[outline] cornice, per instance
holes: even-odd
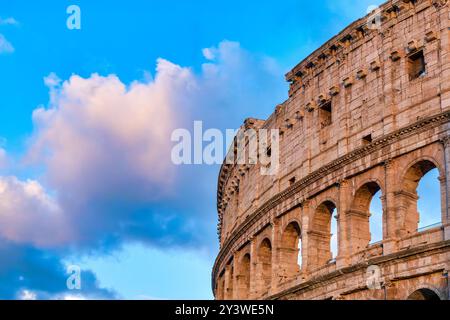
[[[368,22],[374,14],[372,11],[365,16],[355,21],[348,26],[299,63],[290,71],[285,76],[287,81],[294,82],[301,80],[303,77],[307,78],[314,73],[314,69],[319,69],[327,66],[333,61],[342,59],[348,51],[361,45],[361,42],[368,38],[373,37],[379,30],[369,28]],[[431,6],[439,9],[443,7],[447,4],[447,0],[390,0],[379,6],[379,10],[381,26],[381,31],[399,22],[402,18],[423,10]]]

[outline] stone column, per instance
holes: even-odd
[[[349,265],[350,247],[350,241],[348,233],[348,218],[346,213],[349,209],[351,205],[352,189],[350,184],[348,180],[342,180],[339,185],[338,224],[338,255],[336,259],[336,265],[337,269],[345,267]]]
[[[444,269],[443,276],[445,277],[446,281],[446,296],[447,300],[450,300],[450,281],[449,277],[450,275],[450,263],[448,263],[446,269],[445,271]]]
[[[387,160],[384,165],[385,171],[385,179],[384,194],[382,198],[383,216],[382,218],[383,222],[383,253],[384,255],[392,253],[397,251],[397,237],[396,233],[397,225],[397,216],[395,190],[396,183],[395,182],[395,169],[394,164],[392,160]]]
[[[410,235],[416,232],[419,220],[419,214],[417,210],[417,205],[418,197],[416,192],[413,193],[403,190],[394,193],[395,197],[395,203],[397,204],[396,227],[396,234],[398,238],[402,238],[406,236]]]
[[[301,236],[302,240],[301,241],[302,265],[301,271],[303,276],[306,278],[310,270],[309,263],[309,247],[310,243],[309,239],[310,221],[310,201],[304,201],[302,205],[302,212],[301,216],[302,218]]]
[[[232,263],[225,266],[225,285],[224,296],[224,300],[231,300],[233,297],[233,278],[234,278],[233,274],[234,272]]]
[[[450,240],[450,192],[449,188],[450,176],[450,136],[443,137],[441,140],[444,150],[444,161],[445,177],[441,177],[441,186],[445,186],[444,189],[440,191],[443,193],[444,203],[444,209],[442,213],[442,222],[444,226],[444,240]]]
[[[235,254],[235,256],[233,259],[233,264],[232,262],[233,268],[233,276],[231,280],[232,282],[232,288],[233,288],[231,297],[229,298],[233,300],[238,300],[239,298],[240,287],[239,289],[240,282],[239,279],[240,270],[238,260],[241,257],[237,257]]]
[[[346,217],[348,225],[348,235],[349,241],[348,250],[352,255],[360,251],[365,250],[370,241],[370,234],[369,225],[370,213],[368,212],[351,209],[346,212]]]
[[[279,275],[280,261],[280,251],[279,251],[281,243],[281,233],[282,233],[279,219],[274,218],[273,222],[271,223],[272,229],[272,238],[271,242],[272,248],[272,259],[271,264],[272,268],[271,273],[271,285],[269,291],[269,296],[277,291],[277,288],[280,283]]]
[[[224,300],[224,278],[223,280],[224,274],[223,274],[219,276],[218,279],[216,291],[216,300]]]
[[[249,297],[251,300],[256,298],[257,292],[257,286],[258,278],[260,277],[257,276],[258,272],[257,267],[258,266],[257,261],[257,253],[256,242],[253,236],[251,239],[250,237],[250,255],[251,259],[250,266],[250,282]]]

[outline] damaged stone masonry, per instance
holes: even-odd
[[[367,17],[356,21],[291,70],[285,77],[290,84],[288,100],[276,107],[275,111],[267,120],[247,119],[245,127],[280,130],[280,168],[275,176],[261,176],[258,165],[223,164],[219,174],[217,200],[219,218],[218,233],[221,248],[212,272],[212,287],[217,299],[449,299],[450,239],[450,14],[448,0],[393,0],[381,5],[381,23],[378,29],[367,28]],[[425,230],[418,229],[419,220],[417,187],[422,177],[432,169],[439,170],[440,202],[435,207],[441,214],[441,223]],[[381,191],[383,240],[372,244],[369,223],[371,200],[377,191]],[[333,211],[337,222],[337,256],[333,259],[330,246],[330,227]],[[370,265],[380,269],[380,287],[368,288],[367,270]],[[302,259],[298,265],[299,252]]]

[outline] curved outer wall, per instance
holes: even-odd
[[[280,170],[276,176],[259,175],[259,166],[223,165],[219,177],[218,190],[219,236],[221,248],[213,269],[212,282],[216,299],[404,299],[415,296],[412,292],[431,292],[442,299],[449,299],[448,271],[450,267],[450,138],[450,41],[448,4],[446,0],[388,1],[381,7],[382,23],[379,29],[367,28],[367,18],[356,21],[294,68],[286,77],[290,83],[289,100],[278,106],[268,120],[247,119],[245,127],[280,129]],[[418,230],[417,181],[432,168],[438,168],[442,203],[434,208],[441,213],[441,224],[424,231]],[[378,189],[382,192],[383,220],[383,241],[370,245],[368,202]],[[337,211],[338,239],[338,255],[333,260],[329,246],[331,213],[335,207]],[[380,286],[370,287],[367,268],[375,265]],[[301,238],[301,268],[294,261],[299,251],[294,243]],[[416,78],[422,58],[426,71]]]

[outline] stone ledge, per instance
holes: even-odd
[[[356,264],[351,266],[340,269],[328,274],[315,277],[305,282],[268,297],[266,298],[269,300],[275,300],[287,295],[309,288],[314,290],[314,286],[321,285],[326,282],[341,276],[349,274],[363,269],[370,265],[378,265],[383,264],[403,258],[405,258],[419,254],[423,254],[432,251],[436,251],[440,250],[443,251],[450,248],[450,241],[442,241],[442,242],[430,244],[423,246],[396,252],[385,256],[369,259],[365,262]],[[445,268],[441,268],[431,271],[414,275],[417,276],[444,271]],[[402,278],[394,278],[390,281],[395,281],[402,280]],[[415,276],[410,274],[409,278]],[[350,289],[351,291],[355,289]]]

